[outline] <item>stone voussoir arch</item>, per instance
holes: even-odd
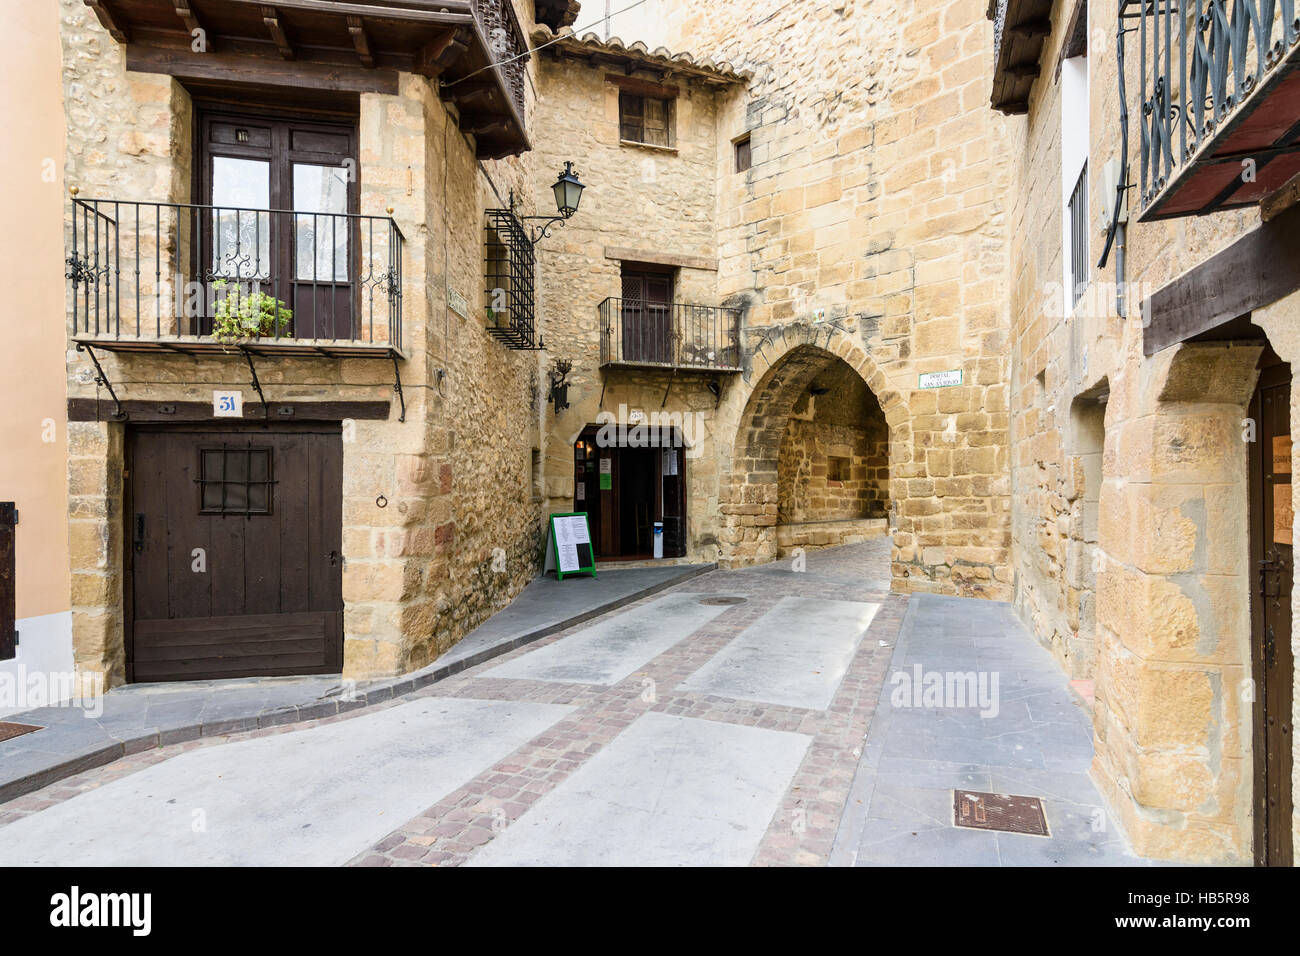
[[[729,568],[774,560],[777,556],[776,529],[778,522],[778,459],[785,428],[795,404],[817,376],[840,360],[856,371],[878,401],[889,428],[890,476],[908,445],[909,413],[902,393],[891,386],[884,372],[849,332],[833,324],[796,322],[766,331],[753,347],[742,382],[743,387],[734,403],[734,439],[729,467],[723,468],[719,500],[722,525],[720,564]],[[896,483],[891,479],[891,498],[898,498]]]

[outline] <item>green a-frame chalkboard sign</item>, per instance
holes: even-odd
[[[550,514],[548,526],[544,572],[555,570],[558,581],[568,575],[583,574],[596,575],[594,556],[586,512]]]

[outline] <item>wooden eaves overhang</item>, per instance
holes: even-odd
[[[706,57],[695,57],[688,53],[673,53],[662,47],[651,50],[644,42],[625,43],[618,37],[602,38],[590,32],[580,36],[567,29],[556,32],[540,24],[533,32],[531,38],[534,49],[553,59],[562,58],[584,63],[594,68],[607,67],[616,68],[626,73],[637,71],[653,74],[662,84],[676,79],[715,88],[747,84],[752,77],[751,71],[735,67],[728,61],[716,61]]]
[[[195,83],[238,83],[245,86],[314,91],[398,93],[398,72],[413,72],[436,80],[442,97],[456,105],[462,131],[474,136],[479,158],[498,158],[531,149],[524,120],[524,67],[528,54],[527,42],[510,0],[83,0],[114,39],[125,47],[128,70],[162,73]]]
[[[1022,114],[1027,112],[1031,89],[1041,70],[1040,60],[1045,42],[1051,31],[1050,15],[1052,4],[1049,0],[990,0],[987,15],[994,24],[994,72],[991,95],[991,107],[1007,114]]]

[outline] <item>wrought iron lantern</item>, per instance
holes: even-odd
[[[585,185],[579,179],[571,161],[566,161],[564,170],[560,173],[553,187],[558,214],[554,216],[520,216],[517,211],[517,200],[512,190],[510,198],[510,213],[521,222],[529,222],[529,241],[535,245],[548,236],[553,225],[567,221],[576,213]],[[537,221],[541,225],[532,225]]]
[[[572,217],[576,212],[585,186],[578,178],[571,161],[566,161],[564,170],[560,173],[553,187],[557,208],[562,218],[567,219]]]

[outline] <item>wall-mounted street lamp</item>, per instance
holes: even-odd
[[[510,211],[522,222],[529,222],[530,241],[534,245],[547,237],[552,226],[570,219],[577,211],[585,185],[580,181],[571,161],[566,161],[564,170],[559,173],[557,180],[552,187],[554,193],[558,216],[519,216],[516,211],[517,200],[512,190],[510,199]],[[538,221],[541,225],[531,225]]]

